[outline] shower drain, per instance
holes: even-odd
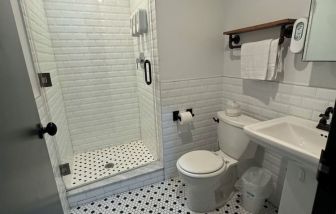
[[[112,163],[107,163],[106,165],[105,163],[105,168],[110,169],[114,167],[114,164]]]

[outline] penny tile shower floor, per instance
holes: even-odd
[[[186,201],[188,200],[185,195],[185,185],[177,178],[173,178],[160,183],[155,184],[136,189],[131,191],[105,198],[101,200],[77,207],[76,207],[71,210],[71,214],[115,214],[151,214],[149,213],[158,214],[179,214],[177,213],[191,214],[196,213],[191,211],[187,208]],[[231,199],[221,208],[209,213],[214,214],[251,214],[244,210],[241,205],[241,197],[239,193],[235,193]],[[266,202],[260,214],[276,214],[277,210],[274,206],[267,202]]]
[[[147,164],[154,161],[154,159],[152,155],[143,143],[142,141],[135,141],[130,143],[108,148],[93,151],[82,153],[76,154],[74,158],[74,165],[72,177],[71,182],[71,186],[79,186],[85,183],[89,183],[106,177],[115,175]]]

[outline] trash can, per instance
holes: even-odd
[[[272,191],[272,178],[270,174],[264,169],[256,167],[252,167],[246,171],[240,179],[236,182],[235,186],[242,194],[242,204],[245,209],[250,212],[254,214],[258,214],[260,211],[266,199],[271,195]]]

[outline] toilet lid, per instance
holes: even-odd
[[[179,158],[178,163],[181,168],[186,171],[190,173],[197,174],[206,174],[215,172],[222,168],[224,164],[224,162],[222,158],[216,155],[212,152],[203,150],[198,150],[200,151],[195,151],[185,154],[181,157]]]

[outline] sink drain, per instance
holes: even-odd
[[[105,163],[105,168],[110,169],[114,167],[114,164],[112,163],[107,163],[106,165]]]

